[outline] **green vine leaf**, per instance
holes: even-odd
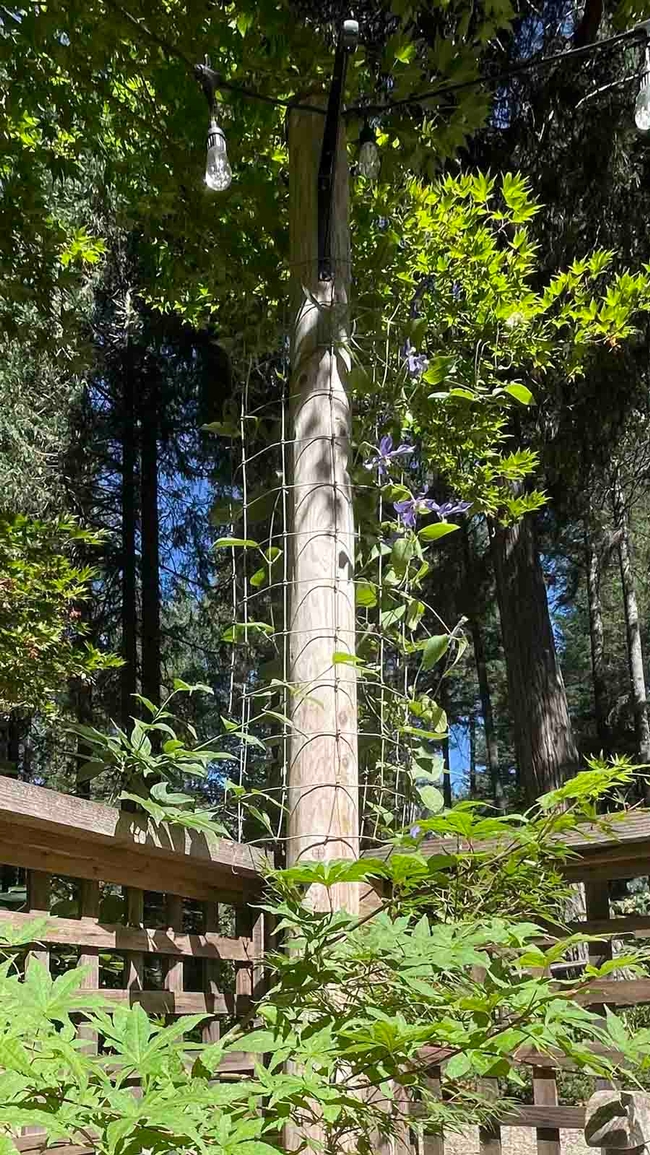
[[[438,522],[422,528],[418,533],[418,537],[421,541],[426,542],[437,540],[459,529],[458,525],[454,523],[444,522]]]
[[[224,537],[217,540],[214,544],[214,549],[225,548],[259,548],[259,544],[256,540],[231,537]]]
[[[433,636],[420,643],[419,647],[422,651],[422,667],[426,672],[434,667],[448,651],[451,639],[449,634]]]

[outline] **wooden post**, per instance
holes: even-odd
[[[27,905],[29,913],[38,915],[49,914],[50,908],[51,875],[47,872],[32,870],[27,870]],[[28,952],[25,965],[29,966],[32,961],[39,961],[46,969],[50,970],[50,951],[46,946],[45,949],[34,949]],[[44,1129],[39,1125],[25,1127],[22,1131],[23,1135],[45,1135]]]
[[[164,981],[164,988],[176,994],[182,993],[184,986],[184,966],[182,957],[172,957],[167,960],[166,974]],[[183,901],[179,896],[172,894],[167,894],[165,904],[166,923],[170,931],[178,933],[183,931]]]
[[[600,1147],[604,1155],[613,1155],[624,1150],[628,1155],[643,1155],[650,1140],[650,1094],[641,1091],[611,1090],[597,1091],[586,1104],[584,1136],[587,1147]]]
[[[136,990],[141,991],[144,986],[144,957],[142,953],[129,951],[126,956],[126,962],[124,976],[125,988],[130,991]],[[144,926],[144,894],[142,890],[129,887],[125,889],[126,926],[139,927]]]
[[[585,908],[587,921],[601,921],[610,919],[609,893],[607,879],[594,882],[588,882],[584,883],[585,897]],[[595,966],[600,966],[605,962],[612,958],[612,939],[603,942],[591,943],[589,947],[589,963]],[[590,1011],[605,1016],[605,1007],[603,1003],[596,1003],[589,1006]],[[597,1080],[598,1089],[604,1089],[607,1084]]]
[[[479,1127],[479,1149],[480,1155],[502,1155],[501,1129],[498,1123],[492,1123]],[[498,1081],[491,1078],[479,1079],[479,1088],[486,1099],[495,1100],[499,1098]]]
[[[41,915],[45,913],[49,915],[50,905],[50,896],[51,878],[49,873],[29,869],[27,873],[27,908],[30,914]],[[50,965],[50,952],[47,947],[43,949],[32,949],[28,955],[28,962],[32,959],[38,959],[48,970]]]
[[[218,995],[220,991],[218,979],[218,970],[214,961],[205,960],[203,964],[203,979],[206,995]],[[220,1027],[219,1020],[213,1016],[202,1025],[202,1040],[204,1044],[209,1045],[219,1041],[220,1033]],[[205,904],[205,931],[215,933],[219,931],[219,919],[218,904],[214,901]]]
[[[331,222],[332,281],[319,282],[317,256],[317,182],[324,118],[316,112],[293,111],[289,123],[290,175],[290,241],[293,317],[291,400],[292,435],[291,478],[289,657],[292,693],[292,728],[289,750],[287,861],[357,858],[359,843],[356,676],[353,664],[333,663],[334,653],[355,654],[354,527],[348,464],[351,429],[350,407],[344,384],[350,361],[346,347],[350,258],[348,218],[348,169],[344,127],[339,133]],[[358,885],[341,884],[330,889],[311,887],[310,901],[315,909],[358,909]]]
[[[99,919],[100,897],[99,883],[88,880],[81,880],[79,884],[79,912],[81,918]],[[99,949],[94,947],[85,947],[81,952],[79,958],[79,966],[89,968],[82,981],[80,989],[96,991],[100,987],[99,968]],[[89,1026],[83,1023],[78,1026],[78,1037],[87,1040],[84,1051],[89,1054],[97,1054],[98,1044],[98,1034]]]
[[[445,1150],[444,1135],[425,1135],[422,1144],[422,1155],[444,1155]],[[428,1091],[437,1098],[442,1098],[441,1075],[440,1068],[432,1068],[427,1081]]]
[[[551,1068],[541,1067],[533,1067],[533,1089],[535,1105],[554,1107],[558,1106],[558,1097],[556,1077],[555,1071]],[[536,1131],[537,1143],[537,1155],[561,1155],[561,1142],[559,1129],[550,1127],[538,1127]]]

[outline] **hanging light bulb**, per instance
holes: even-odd
[[[358,162],[358,173],[368,179],[373,181],[377,179],[379,175],[381,161],[374,131],[367,121],[359,137],[360,147]]]
[[[232,171],[228,160],[225,136],[216,119],[213,115],[211,118],[207,141],[207,152],[205,178],[205,182],[208,188],[214,191],[224,191],[230,186],[232,179]]]
[[[638,131],[643,134],[650,132],[650,41],[646,41],[645,54],[644,71],[641,78],[640,86],[635,105],[635,123]]]

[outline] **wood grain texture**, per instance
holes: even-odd
[[[49,914],[51,881],[49,873],[30,869],[27,874],[27,900],[28,914],[24,916],[27,921],[32,921],[34,916]],[[50,961],[50,951],[39,946],[29,951],[28,960],[37,959],[49,969]]]
[[[257,957],[252,939],[248,938],[234,939],[221,936],[213,931],[198,935],[178,933],[162,928],[150,928],[103,923],[91,918],[69,919],[53,916],[41,939],[43,943],[77,945],[88,951],[95,949],[130,951],[187,957],[197,957],[216,961],[220,959],[249,962]],[[33,921],[34,916],[22,912],[0,911],[0,928],[3,924],[17,926]]]
[[[608,921],[610,912],[608,884],[607,880],[600,881],[588,881],[584,882],[585,902],[585,912],[588,921]],[[589,963],[594,966],[599,967],[612,958],[612,944],[611,940],[589,943],[588,954]],[[603,1003],[596,1003],[589,1006],[595,1013],[604,1014],[605,1010]]]
[[[27,903],[30,915],[37,915],[49,914],[51,891],[51,878],[49,873],[31,870],[27,874]],[[33,961],[42,964],[49,972],[50,968],[50,951],[39,946],[30,950],[26,958],[26,966],[30,966]],[[42,1137],[44,1133],[41,1126],[29,1126],[23,1129],[23,1136],[33,1135]]]
[[[29,869],[96,881],[114,883],[162,893],[173,893],[185,897],[210,901],[228,895],[230,901],[241,901],[241,896],[260,889],[258,880],[233,868],[205,861],[173,851],[158,855],[121,841],[87,841],[72,833],[19,827],[0,817],[0,832],[1,856],[4,863]],[[133,817],[125,812],[125,818]]]
[[[444,1135],[429,1135],[425,1134],[422,1142],[423,1155],[444,1155]],[[440,1068],[432,1068],[427,1082],[427,1086],[430,1093],[437,1098],[440,1098],[442,1093],[441,1086],[441,1073]]]
[[[567,843],[577,855],[563,864],[562,871],[569,881],[579,881],[641,877],[650,874],[650,810],[637,809],[625,814],[608,816],[608,828],[604,830],[587,823],[577,831],[562,836],[562,841]],[[425,855],[452,854],[468,848],[461,838],[429,839],[420,847]],[[508,844],[505,840],[499,844],[493,841],[474,845],[474,850],[484,850]],[[380,848],[365,852],[370,856],[384,856],[390,853],[390,848]]]
[[[79,966],[85,970],[82,980],[80,990],[99,988],[99,952],[96,946],[85,946],[79,957]],[[100,894],[98,883],[82,880],[79,886],[79,910],[82,917],[96,920],[99,914]],[[98,1037],[96,1032],[86,1024],[82,1023],[78,1028],[78,1037],[84,1039],[86,1043],[84,1050],[88,1053],[92,1054],[97,1052]]]
[[[501,1126],[494,1122],[489,1125],[479,1127],[479,1152],[483,1155],[501,1155],[502,1148],[501,1137]],[[486,1099],[495,1100],[499,1097],[498,1081],[494,1079],[480,1079],[478,1088]]]
[[[244,967],[237,967],[236,972],[236,992],[237,996],[253,997],[253,975],[251,966]],[[250,936],[252,924],[252,912],[246,908],[237,907],[235,914],[235,928],[238,935],[245,935]]]
[[[596,1003],[608,1004],[618,1006],[633,1006],[644,1003],[650,1003],[650,978],[628,980],[624,979],[596,980],[586,989],[576,996],[576,1001],[582,1005],[591,1006]]]
[[[17,1150],[21,1152],[40,1152],[46,1149],[45,1139],[42,1132],[17,1137],[12,1135],[12,1141]],[[47,1150],[53,1152],[57,1155],[93,1155],[94,1149],[88,1145],[77,1145],[64,1142],[55,1142],[48,1145]]]
[[[515,1111],[507,1113],[501,1120],[501,1126],[507,1126],[580,1130],[584,1129],[585,1111],[584,1106],[549,1106],[523,1105]]]
[[[207,995],[215,995],[219,993],[219,980],[218,969],[214,961],[206,959],[203,963],[202,972],[204,990]],[[219,912],[217,903],[205,904],[204,916],[205,920],[205,936],[216,935],[219,929]],[[212,1018],[201,1026],[203,1044],[209,1045],[218,1042],[220,1035],[220,1025],[218,1019]]]
[[[144,986],[144,957],[141,951],[129,951],[126,957],[124,975],[124,985],[128,991],[141,991]],[[144,895],[142,890],[131,887],[125,888],[126,920],[130,927],[142,929],[144,918]]]
[[[236,885],[229,885],[230,876],[243,880],[256,880],[260,868],[270,863],[270,855],[259,848],[233,842],[179,827],[156,826],[147,817],[48,789],[16,781],[0,775],[0,821],[2,825],[1,837],[15,833],[9,842],[20,841],[27,845],[40,832],[76,839],[81,855],[84,845],[99,844],[145,855],[152,863],[178,860],[179,856],[194,861],[214,880],[220,878],[226,890],[237,889]],[[25,827],[31,832],[28,839],[25,834]],[[163,890],[162,886],[152,886],[156,890]]]
[[[248,999],[236,999],[231,995],[216,994],[212,995],[205,992],[177,992],[165,990],[143,990],[135,989],[127,990],[103,989],[87,993],[94,995],[100,995],[112,1004],[129,1006],[140,1003],[149,1014],[171,1014],[176,1015],[202,1013],[221,1015],[241,1014],[248,1010],[250,1003]],[[79,1004],[83,1006],[82,999]]]
[[[177,993],[183,991],[183,983],[184,977],[182,957],[168,956],[164,983],[165,989]],[[175,895],[167,895],[165,909],[169,932],[180,933],[182,929],[183,907],[181,898]]]
[[[266,915],[264,911],[252,909],[250,911],[252,920],[251,931],[251,940],[253,944],[252,983],[252,993],[254,998],[258,999],[263,995],[265,987],[265,972],[262,964],[265,952],[266,938]]]
[[[576,1064],[562,1054],[546,1054],[529,1047],[519,1047],[515,1053],[516,1063],[524,1065],[538,1067],[548,1067],[554,1069],[573,1070],[577,1069]],[[422,1047],[419,1053],[422,1060],[442,1063],[455,1052],[442,1048]],[[625,1065],[625,1061],[622,1052],[593,1043],[587,1047],[593,1054],[606,1057],[615,1063]]]
[[[348,216],[348,166],[343,125],[338,139],[331,225],[332,281],[318,281],[317,240],[317,180],[324,118],[293,110],[289,119],[290,181],[290,248],[293,324],[291,398],[291,431],[289,675],[296,691],[291,698],[292,727],[289,744],[287,861],[357,858],[359,846],[356,670],[353,664],[333,664],[334,652],[355,653],[354,523],[348,466],[352,418],[344,384],[350,361],[346,346],[350,258]],[[340,884],[330,888],[312,887],[308,899],[315,908],[358,910],[358,885]]]
[[[534,1067],[533,1072],[533,1094],[535,1106],[554,1107],[558,1106],[558,1096],[555,1072],[547,1067]],[[537,1155],[561,1155],[561,1145],[559,1128],[543,1126],[537,1128]]]
[[[489,1144],[500,1143],[500,1130],[506,1127],[569,1129],[581,1130],[584,1128],[585,1106],[543,1106],[523,1104],[520,1107],[501,1116],[498,1124],[491,1128],[480,1128],[481,1132],[485,1132],[484,1143]],[[412,1105],[411,1111],[415,1119],[418,1115],[418,1103]],[[481,1083],[490,1082],[482,1079]]]

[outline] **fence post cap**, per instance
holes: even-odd
[[[641,1147],[650,1142],[650,1094],[642,1091],[629,1091],[612,1089],[599,1091],[592,1095],[586,1105],[584,1136],[588,1147],[603,1147],[615,1150],[628,1151]]]

